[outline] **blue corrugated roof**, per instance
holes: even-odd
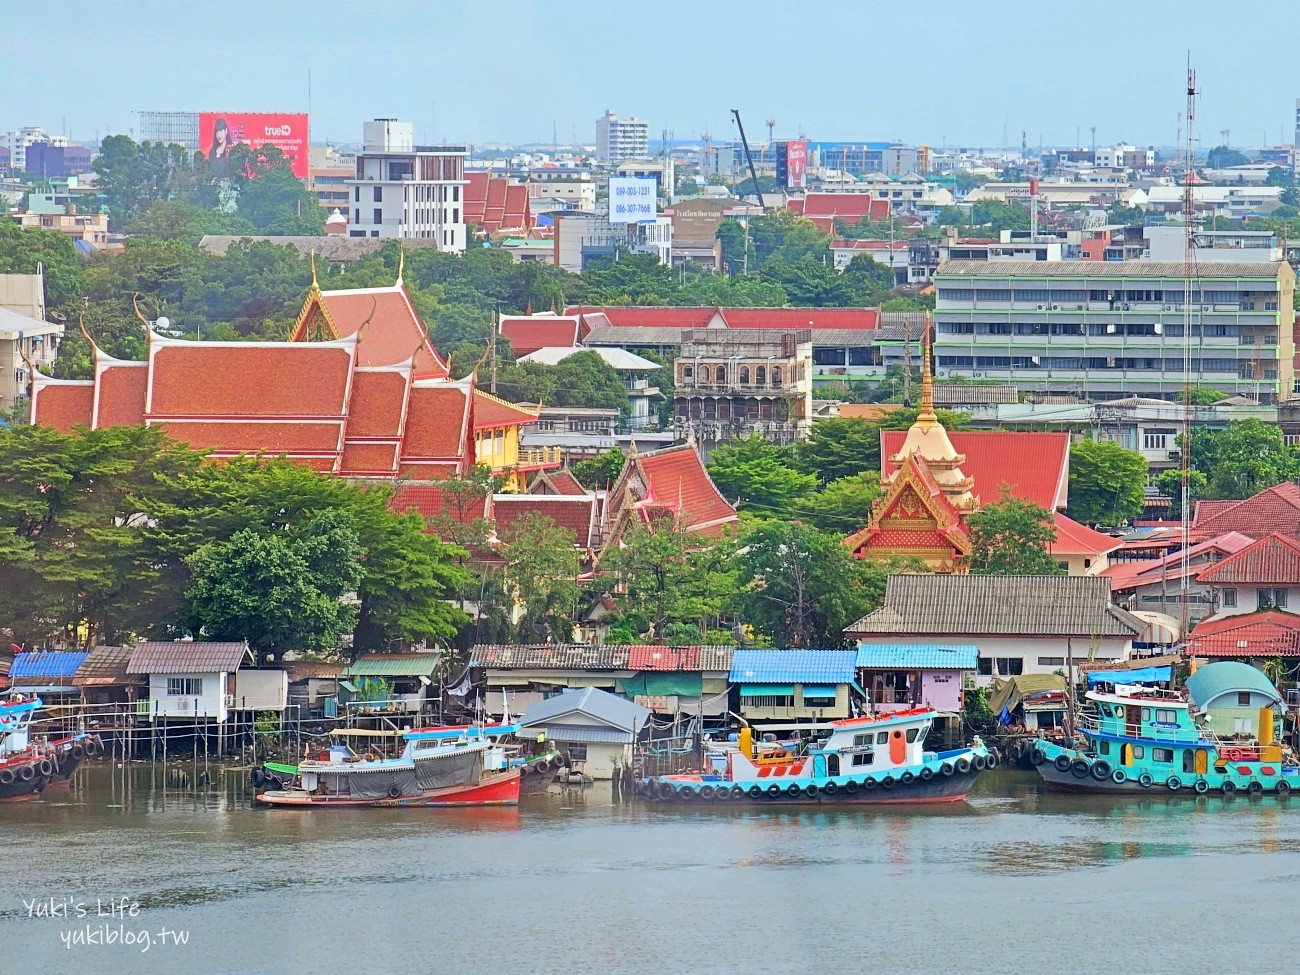
[[[730,674],[730,681],[743,684],[766,683],[791,683],[846,684],[854,680],[857,650],[805,650],[801,649],[757,650],[737,649],[734,654]]]
[[[856,664],[857,668],[878,669],[924,669],[929,670],[948,669],[975,670],[977,666],[977,649],[975,645],[893,644],[863,645],[857,650]]]
[[[17,654],[11,666],[9,675],[11,679],[56,678],[71,678],[90,654],[86,652],[44,651],[30,651]]]

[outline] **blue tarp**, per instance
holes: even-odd
[[[10,669],[10,679],[28,679],[71,678],[89,655],[87,652],[56,651],[27,651],[16,655]]]
[[[1090,672],[1088,676],[1088,685],[1092,686],[1103,683],[1120,684],[1153,683],[1168,683],[1171,679],[1171,666],[1166,666],[1130,670],[1094,672]]]

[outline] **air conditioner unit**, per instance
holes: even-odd
[[[1170,311],[1172,310],[1172,306],[1167,304],[1162,306],[1162,310],[1165,311]]]
[[[1046,310],[1046,306],[1043,304],[1038,304],[1037,306],[1037,310]]]
[[[1126,311],[1130,310],[1130,308],[1129,304],[1125,303],[1123,304],[1122,305],[1122,310]]]
[[[1051,307],[1051,310],[1061,310],[1061,306],[1057,304],[1053,304]]]
[[[1084,311],[1086,307],[1082,304],[1080,304],[1076,306],[1076,310],[1079,311]]]
[[[975,371],[971,374],[973,378],[982,378],[984,375],[984,373],[980,371]]]

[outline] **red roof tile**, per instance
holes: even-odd
[[[396,473],[399,444],[395,441],[390,443],[362,443],[346,442],[340,462],[340,473],[346,475],[381,475],[390,476]]]
[[[148,377],[148,369],[145,363],[113,364],[100,366],[98,378],[98,399],[95,422],[96,427],[129,426],[139,425],[144,422]]]
[[[1090,556],[1096,558],[1118,549],[1123,545],[1121,540],[1094,530],[1069,518],[1059,512],[1053,512],[1053,519],[1057,534],[1056,541],[1048,545],[1049,553],[1054,556]]]
[[[1214,585],[1234,583],[1300,585],[1300,540],[1280,533],[1267,536],[1207,568],[1198,575],[1198,581]]]
[[[496,523],[498,537],[508,541],[511,533],[520,520],[529,515],[549,518],[558,526],[572,532],[577,547],[588,548],[594,545],[597,525],[594,495],[576,497],[516,494],[499,494],[493,496],[492,513]]]
[[[791,200],[787,208],[804,217],[828,216],[855,222],[869,216],[874,220],[889,219],[890,205],[887,200],[877,200],[868,193],[845,193],[813,192],[807,194],[801,199]]]
[[[1266,610],[1257,612],[1203,620],[1195,626],[1188,638],[1185,652],[1190,656],[1223,657],[1300,657],[1300,616],[1277,610]]]
[[[581,339],[578,316],[558,316],[547,314],[529,316],[502,316],[499,327],[500,333],[508,341],[517,357],[529,354],[543,348],[573,348],[578,346]]]
[[[478,171],[465,173],[466,182],[463,193],[465,222],[489,232],[498,232],[504,230],[529,231],[533,225],[528,189],[526,185],[511,182],[508,178],[491,176],[488,172]]]
[[[873,308],[723,308],[721,314],[729,328],[740,329],[800,329],[804,328],[854,330],[873,330],[879,326],[879,311]]]
[[[642,503],[671,509],[680,519],[684,530],[693,531],[713,523],[737,521],[736,510],[722,495],[710,478],[695,448],[688,444],[637,455],[632,462],[645,480],[646,494]]]
[[[402,451],[402,461],[431,460],[458,460],[473,450],[472,441],[467,444],[468,422],[471,411],[466,385],[462,383],[442,382],[431,384],[427,381],[416,385],[411,389],[409,410]]]
[[[628,647],[628,669],[639,671],[702,671],[702,646],[687,646],[673,647],[654,645],[635,645]]]
[[[474,429],[478,430],[532,424],[537,422],[537,414],[507,402],[476,388],[474,392]]]
[[[406,393],[407,375],[396,371],[370,371],[358,370],[354,372],[348,412],[347,435],[349,439],[358,438],[397,437],[400,433]]]
[[[152,351],[150,417],[304,417],[343,416],[344,397],[351,366],[352,350],[340,344],[310,343],[293,344],[168,342],[159,346],[157,338]]]
[[[1238,531],[1256,538],[1261,538],[1275,531],[1300,537],[1300,486],[1292,482],[1284,482],[1226,508],[1216,506],[1203,515],[1199,505],[1192,529],[1198,538],[1227,531]]]
[[[949,433],[950,441],[958,452],[967,456],[960,470],[974,481],[974,491],[983,505],[999,501],[1002,485],[1007,484],[1013,496],[1052,510],[1063,506],[1068,479],[1069,435],[1063,432],[1040,432],[970,431]],[[897,454],[905,442],[906,431],[883,430],[881,434],[882,450],[882,474],[891,475],[896,467],[888,459]]]
[[[530,484],[528,490],[529,494],[574,496],[585,495],[589,493],[568,469],[549,471],[540,471]]]
[[[718,309],[714,307],[656,307],[634,306],[597,307],[593,306],[575,306],[566,309],[566,315],[601,313],[606,319],[608,324],[615,327],[656,327],[701,328],[708,327]]]
[[[404,287],[399,285],[391,287],[321,292],[321,298],[341,337],[353,335],[369,319],[358,343],[357,361],[360,366],[388,366],[405,362],[415,356],[414,374],[417,378],[446,376],[446,368],[429,339],[427,330],[419,318]]]
[[[1110,566],[1100,574],[1110,580],[1114,592],[1181,578],[1181,555],[1180,551],[1161,558],[1119,563]],[[1188,550],[1189,570],[1194,575],[1216,557],[1231,555],[1254,543],[1252,539],[1239,533],[1230,532],[1190,546]]]
[[[77,382],[38,380],[34,382],[35,392],[33,399],[33,422],[51,427],[64,433],[71,433],[77,425],[91,426],[94,395],[94,383],[90,381]]]
[[[390,503],[390,508],[397,512],[413,511],[427,518],[437,517],[445,512],[462,523],[467,523],[475,518],[486,517],[491,509],[490,496],[485,494],[472,498],[470,504],[449,506],[450,498],[443,484],[439,480],[427,481],[405,481],[399,484]]]
[[[171,421],[165,424],[168,435],[197,449],[211,450],[223,453],[308,454],[337,454],[339,446],[340,422],[310,422],[294,421],[253,423],[245,422]]]

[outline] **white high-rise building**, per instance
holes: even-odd
[[[10,165],[13,169],[26,170],[26,149],[34,143],[48,143],[55,146],[68,146],[68,140],[66,136],[46,134],[40,127],[24,127],[4,134],[1,138],[9,153]]]
[[[609,166],[616,165],[629,159],[644,158],[648,156],[648,123],[634,116],[627,119],[621,119],[609,109],[596,122],[597,162]]]
[[[351,211],[348,233],[351,237],[434,239],[439,250],[460,253],[466,248],[466,228],[464,218],[464,169],[469,150],[464,146],[415,146],[412,123],[391,119],[377,119],[364,124],[364,148],[356,156],[356,178],[348,181]]]

